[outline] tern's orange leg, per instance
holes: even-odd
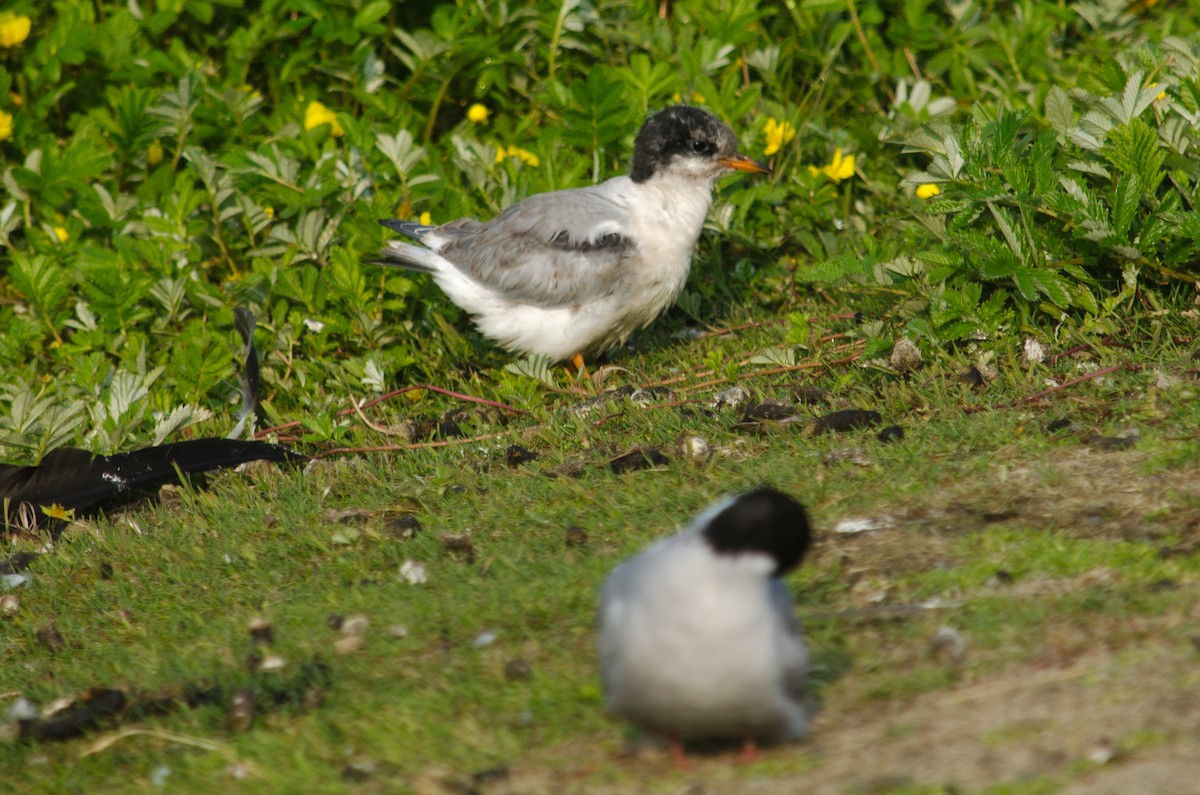
[[[581,378],[586,376],[587,374],[586,368],[583,355],[580,352],[571,357],[570,361],[575,368],[576,372]]]
[[[761,760],[761,756],[755,740],[751,738],[747,738],[744,742],[738,759],[738,763],[747,764]]]
[[[676,735],[669,735],[668,739],[670,754],[677,770],[684,771],[688,769],[689,765],[682,740]]]

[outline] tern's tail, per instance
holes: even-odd
[[[421,241],[425,233],[433,227],[414,222],[389,219],[382,219],[378,222],[384,226],[419,242]]]
[[[436,272],[435,253],[426,247],[392,240],[381,250],[378,259],[366,260],[370,264],[375,264],[429,273]],[[416,223],[387,219],[378,221],[386,227],[420,242],[424,233],[433,228]]]

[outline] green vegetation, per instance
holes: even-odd
[[[241,348],[233,309],[255,312],[268,435],[324,459],[308,468],[229,473],[164,494],[160,502],[69,525],[59,538],[13,533],[0,558],[41,550],[0,621],[0,731],[16,731],[9,711],[21,696],[43,706],[94,687],[121,688],[132,703],[77,740],[0,742],[0,780],[22,792],[251,791],[633,791],[686,786],[664,761],[622,758],[623,729],[604,718],[592,655],[595,589],[613,565],[723,493],[767,480],[803,498],[821,534],[812,560],[791,581],[818,668],[813,675],[827,708],[816,729],[832,739],[870,725],[874,780],[844,745],[797,746],[730,773],[724,756],[699,761],[699,779],[732,793],[743,778],[774,780],[782,794],[826,776],[853,792],[1055,792],[1099,769],[1084,750],[1103,738],[1133,757],[1178,743],[1194,680],[1194,590],[1200,573],[1193,304],[1200,239],[1200,51],[1194,2],[746,2],[624,2],[394,4],[378,0],[144,3],[15,0],[0,17],[0,460],[27,463],[66,443],[105,453],[192,436],[227,434],[237,421]],[[773,177],[723,181],[680,305],[579,381],[543,360],[517,360],[489,345],[427,279],[365,264],[388,236],[375,219],[486,217],[531,193],[590,183],[626,170],[633,136],[648,112],[674,102],[703,103],[733,126],[747,155],[772,160]],[[1062,741],[1037,764],[954,782],[934,760],[897,777],[906,742],[950,735],[919,708],[959,689],[982,725],[957,732],[959,756]],[[746,405],[769,400],[808,420],[835,408],[871,408],[906,437],[886,444],[872,430],[810,435],[807,424],[743,416]],[[1073,668],[1052,727],[1030,729],[1002,709],[1043,674]],[[608,462],[637,445],[661,450],[667,463],[617,474]],[[235,691],[254,692],[257,716],[248,731],[228,717]],[[943,624],[965,637],[965,657],[930,650]],[[651,389],[648,403],[615,394],[582,408],[589,396],[616,386]],[[1124,709],[1122,723],[1097,725],[1077,704]],[[682,436],[703,436],[712,455],[689,457],[676,448]],[[840,519],[884,518],[876,530],[833,533]],[[921,365],[888,359],[901,338],[917,345]],[[719,405],[717,394],[737,384],[749,395],[740,406]],[[270,643],[250,638],[253,618],[271,622]]]

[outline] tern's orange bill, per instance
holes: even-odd
[[[739,153],[730,158],[722,158],[718,162],[732,169],[754,173],[771,174],[771,170],[768,166]]]

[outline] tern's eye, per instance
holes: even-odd
[[[693,152],[697,154],[709,154],[713,150],[713,146],[711,142],[701,139],[693,139],[690,143],[690,147]]]

